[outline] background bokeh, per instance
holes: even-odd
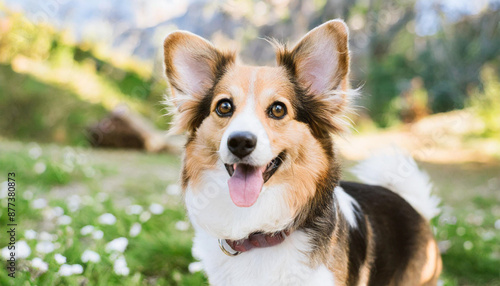
[[[352,61],[351,75],[353,87],[361,89],[352,118],[354,129],[336,140],[344,162],[346,179],[353,179],[348,170],[351,165],[382,148],[397,146],[412,154],[435,182],[435,191],[442,199],[442,214],[433,220],[433,225],[444,260],[441,285],[500,285],[500,0],[420,0],[412,1],[352,0],[232,0],[228,1],[60,0],[0,0],[0,183],[0,220],[2,257],[9,257],[4,247],[8,242],[3,230],[7,224],[8,172],[16,172],[16,208],[18,252],[16,279],[9,278],[5,266],[0,269],[0,285],[198,285],[207,283],[190,251],[192,230],[186,218],[177,181],[180,164],[178,152],[184,138],[165,135],[170,119],[163,102],[168,88],[163,71],[163,40],[170,31],[182,29],[201,35],[221,47],[238,50],[242,61],[247,64],[274,65],[274,51],[265,39],[272,38],[292,44],[312,28],[330,19],[343,18],[349,26]]]

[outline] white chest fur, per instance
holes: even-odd
[[[219,169],[215,170],[205,171],[201,177],[203,181],[198,184],[196,189],[189,185],[186,191],[185,201],[189,216],[193,223],[198,225],[214,237],[237,240],[243,238],[250,233],[258,231],[263,231],[271,233],[279,231],[286,228],[293,220],[292,214],[286,200],[286,189],[281,185],[275,185],[271,187],[264,186],[257,201],[253,206],[246,208],[237,207],[232,201],[230,197],[227,182],[229,175],[221,163]]]
[[[237,286],[272,285],[313,285],[318,286],[325,285],[334,286],[334,278],[332,273],[323,264],[315,268],[310,268],[307,263],[308,259],[307,253],[310,249],[309,239],[305,233],[301,231],[296,231],[286,238],[281,244],[271,247],[253,249],[234,257],[230,257],[222,253],[218,245],[217,239],[209,235],[204,231],[200,229],[196,229],[196,234],[194,240],[193,255],[200,259],[209,278],[211,285],[224,286],[239,285]]]

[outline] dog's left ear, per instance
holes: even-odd
[[[306,34],[292,50],[278,45],[277,54],[277,63],[286,69],[298,87],[297,119],[306,123],[310,126],[313,133],[318,136],[326,136],[331,133],[337,133],[345,130],[348,125],[343,115],[348,109],[354,93],[350,88],[348,79],[349,65],[348,28],[342,20],[332,20],[317,27]]]
[[[329,92],[338,88],[340,84],[347,84],[347,77],[349,68],[348,28],[344,22],[340,20],[331,20],[315,28],[305,35],[291,51],[284,49],[279,49],[277,53],[277,63],[287,68],[296,78],[299,84],[305,89],[309,89],[310,93],[315,94],[324,94]]]

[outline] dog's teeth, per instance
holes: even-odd
[[[235,164],[233,165],[225,164],[225,167],[230,177],[232,177],[232,176],[234,173],[235,168]]]

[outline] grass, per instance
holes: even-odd
[[[0,182],[5,181],[8,172],[16,172],[17,183],[16,200],[17,239],[26,241],[32,253],[24,259],[18,259],[16,279],[9,278],[5,267],[0,268],[0,285],[202,285],[208,283],[201,272],[189,272],[189,266],[194,260],[190,252],[192,229],[186,226],[187,220],[177,184],[180,161],[176,156],[112,150],[97,150],[0,140]],[[436,235],[442,247],[449,248],[443,255],[444,271],[441,278],[445,285],[500,285],[500,234],[494,225],[499,223],[500,212],[498,191],[500,184],[498,177],[500,166],[471,164],[450,166],[423,164],[437,185],[444,202],[443,214],[433,222],[436,228]],[[66,257],[66,264],[80,264],[84,273],[65,276],[58,274],[61,266],[55,259],[56,252]],[[123,253],[118,251],[106,252],[106,244],[119,237],[126,237],[128,244]],[[129,271],[127,275],[116,274],[115,263],[120,256],[124,257]],[[82,262],[82,253],[86,250],[94,251],[100,255],[100,262]],[[108,225],[101,223],[99,217],[105,213],[112,213],[116,218],[116,222]],[[48,264],[48,270],[44,272],[32,265],[36,256]],[[38,244],[46,240],[56,248],[46,254]],[[2,206],[0,224],[3,229],[7,222],[7,215]],[[141,231],[137,236],[129,231],[134,224],[141,224]],[[94,227],[93,233],[81,233],[82,228],[89,225]],[[4,207],[7,201],[0,186],[0,202]],[[104,232],[101,239],[93,239],[93,234],[100,231]],[[131,205],[142,206],[135,212],[131,212]],[[66,215],[72,219],[66,223],[60,218]],[[1,237],[0,248],[6,246],[6,240]],[[27,230],[34,230],[38,234],[33,238]],[[164,209],[156,209],[155,203],[160,204]],[[45,200],[46,206],[39,202]]]
[[[187,267],[193,260],[190,250],[192,230],[178,227],[179,221],[184,226],[186,217],[178,194],[165,192],[168,186],[175,191],[179,161],[175,156],[131,153],[120,151],[96,151],[51,145],[25,144],[0,141],[0,173],[4,175],[0,181],[5,181],[8,172],[15,171],[17,180],[16,202],[17,240],[26,240],[31,250],[31,255],[25,259],[18,259],[16,279],[9,278],[4,266],[0,271],[0,285],[85,285],[199,285],[205,283],[205,279],[201,273],[190,274]],[[65,277],[57,274],[60,266],[53,257],[57,252],[67,258],[66,264],[81,264],[84,270],[82,274]],[[107,243],[119,237],[126,237],[129,242],[124,253],[109,253],[105,251]],[[124,276],[116,274],[113,267],[116,255],[123,255],[131,274]],[[43,231],[55,236],[48,240],[56,249],[47,254],[37,250],[37,245],[44,240]],[[100,263],[82,262],[82,254],[87,248],[100,254]],[[102,239],[94,239],[91,234],[83,235],[80,230],[87,225],[94,225],[94,231],[102,230]],[[44,273],[32,267],[31,262],[37,256],[48,264],[48,271]],[[105,213],[111,213],[117,218],[114,224],[106,225],[99,222],[99,217]],[[136,223],[141,225],[141,232],[136,237],[130,234],[131,226]],[[128,213],[129,205],[141,205],[143,210],[136,214]],[[150,207],[154,203],[160,203],[165,209],[153,213]],[[61,215],[67,215],[72,218],[69,224],[58,222]],[[38,236],[33,239],[26,235],[26,230],[35,230]],[[7,222],[6,212],[2,211],[0,225],[5,226]],[[8,203],[3,192],[0,200],[3,207]],[[46,200],[46,206],[37,206],[41,199]],[[7,240],[1,239],[0,248],[5,247]],[[54,209],[63,209],[61,214],[54,215]]]
[[[20,74],[13,71],[11,65],[0,65],[0,111],[3,120],[0,121],[0,129],[4,137],[9,137],[27,140],[34,140],[45,142],[57,142],[78,145],[86,144],[87,139],[81,131],[90,125],[96,123],[94,118],[101,118],[105,116],[107,111],[103,106],[78,99],[76,94],[62,88],[47,84],[29,75]],[[30,114],[29,118],[25,114]]]

